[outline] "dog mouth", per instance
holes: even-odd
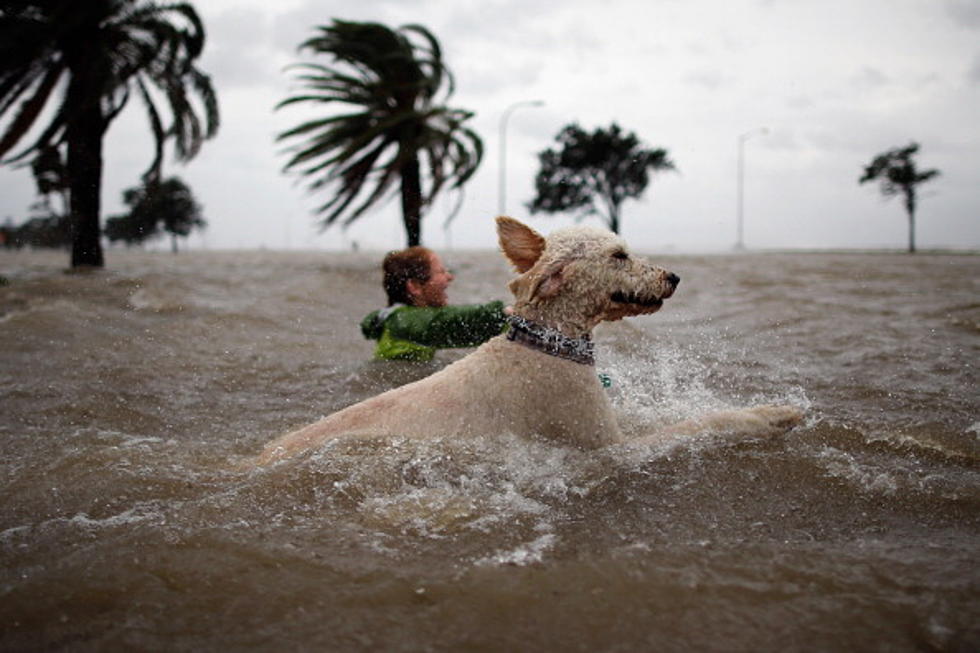
[[[654,296],[648,296],[631,293],[626,293],[621,291],[617,291],[611,294],[611,300],[615,303],[636,305],[645,308],[659,308],[664,303],[661,298]]]

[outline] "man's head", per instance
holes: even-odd
[[[385,258],[383,264],[383,285],[387,295],[389,305],[401,303],[413,306],[442,307],[448,303],[446,291],[453,277],[436,254],[427,248],[416,246],[403,250],[389,253]]]

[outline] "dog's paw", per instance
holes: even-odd
[[[671,430],[680,434],[714,433],[737,436],[761,436],[776,435],[786,432],[801,423],[803,418],[803,411],[795,406],[787,405],[775,406],[771,404],[709,414],[702,417],[675,425]]]
[[[782,431],[787,431],[797,426],[803,421],[804,411],[796,406],[788,405],[763,405],[745,409],[759,418],[773,430]]]

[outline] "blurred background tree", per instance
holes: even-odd
[[[615,234],[620,232],[621,206],[625,199],[640,197],[649,183],[651,172],[676,170],[665,149],[645,149],[634,133],[624,133],[614,122],[609,129],[598,128],[590,134],[576,124],[567,125],[556,137],[561,150],[547,149],[539,154],[540,169],[535,178],[536,197],[528,206],[532,213],[578,211],[580,219],[592,215],[599,216]]]
[[[2,244],[8,248],[19,249],[24,247],[62,249],[68,249],[71,244],[71,236],[67,216],[50,213],[49,207],[40,202],[31,206],[31,216],[21,225],[15,226],[10,218],[0,229]]]
[[[58,148],[49,145],[38,152],[31,163],[32,173],[35,180],[36,188],[44,203],[52,213],[68,218],[70,211],[70,182],[67,169]],[[60,210],[56,210],[51,205],[50,198],[53,193],[60,199]]]
[[[112,243],[121,242],[128,246],[141,245],[151,238],[159,235],[156,224],[146,224],[137,219],[132,219],[129,213],[107,217],[103,233]]]
[[[858,184],[862,184],[872,181],[878,181],[881,193],[887,198],[900,194],[904,196],[904,202],[909,221],[909,253],[915,253],[915,217],[917,206],[917,186],[939,175],[940,171],[936,169],[919,171],[913,158],[919,150],[919,145],[914,142],[905,147],[892,149],[877,155],[866,168]]]
[[[408,246],[421,244],[421,218],[443,188],[461,188],[477,170],[484,150],[480,136],[464,125],[474,113],[445,106],[454,89],[452,75],[443,60],[439,43],[427,29],[418,25],[403,26],[397,32],[381,24],[334,20],[330,26],[319,26],[318,35],[304,42],[299,49],[331,58],[331,64],[302,63],[295,66],[304,72],[298,78],[308,89],[281,102],[277,108],[305,102],[334,113],[307,121],[281,134],[279,140],[301,140],[289,150],[293,153],[285,167],[310,178],[309,189],[329,192],[331,199],[317,209],[325,228],[341,219],[345,227],[386,197],[396,182],[400,185],[401,208]]]
[[[138,187],[128,189],[123,192],[123,201],[130,209],[127,214],[111,217],[106,222],[105,234],[111,242],[122,241],[128,244],[139,244],[166,233],[171,235],[171,248],[174,253],[178,252],[177,237],[186,237],[195,229],[203,230],[207,224],[201,213],[201,207],[195,199],[189,187],[176,176],[161,181],[151,180]]]
[[[103,140],[107,129],[134,94],[143,102],[155,140],[155,155],[145,178],[159,178],[165,142],[173,139],[178,160],[194,158],[203,140],[215,135],[219,124],[217,100],[208,77],[195,67],[205,41],[204,28],[196,11],[188,3],[160,4],[146,0],[6,0],[0,9],[0,115],[13,115],[0,134],[0,160],[25,138],[48,105],[50,120],[34,142],[5,162],[19,162],[34,156],[35,161],[52,148],[66,147],[72,242],[71,266],[103,266],[104,260],[100,239],[100,204]],[[169,124],[165,124],[157,95],[162,96],[169,109]],[[59,88],[61,98],[49,103]]]
[[[39,198],[30,208],[30,217],[22,224],[16,227],[10,218],[3,229],[3,240],[6,247],[19,248],[25,247],[67,249],[72,243],[69,216],[69,192],[67,171],[57,147],[49,146],[38,152],[31,163],[32,172]],[[52,194],[60,198],[59,206],[55,207],[51,201]]]

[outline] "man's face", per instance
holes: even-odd
[[[415,301],[415,306],[440,307],[448,305],[447,289],[454,277],[445,267],[438,255],[432,253],[430,257],[429,280],[424,283],[409,281],[408,288]]]

